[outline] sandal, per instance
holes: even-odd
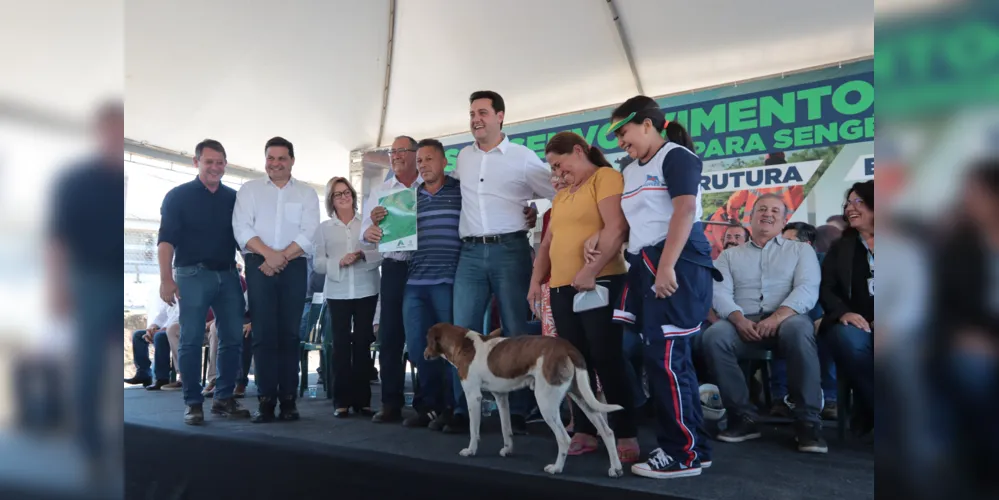
[[[596,438],[588,435],[577,433],[572,438],[567,453],[568,455],[575,456],[596,451],[598,446]]]
[[[349,412],[350,411],[346,408],[337,408],[334,412],[334,417],[337,418],[344,418],[348,416]]]
[[[640,455],[640,448],[635,438],[628,439],[622,439],[618,440],[617,451],[620,460],[622,464],[626,464],[639,462],[641,458]]]

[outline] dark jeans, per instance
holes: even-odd
[[[477,331],[481,329],[491,297],[497,295],[504,337],[524,335],[528,330],[527,323],[530,318],[530,311],[527,299],[532,269],[531,248],[526,237],[512,237],[500,243],[464,242],[455,278],[454,311],[454,325]],[[510,415],[527,416],[535,405],[533,395],[528,388],[510,393]],[[455,413],[467,414],[467,403],[459,379],[454,376]]]
[[[364,298],[344,300],[326,300],[330,312],[333,350],[332,383],[334,408],[353,408],[357,410],[371,407],[370,370],[370,346],[374,340],[373,321],[378,299],[377,294]]]
[[[583,354],[589,374],[591,388],[596,392],[596,377],[598,373],[607,404],[620,405],[624,409],[608,414],[609,423],[617,439],[635,438],[637,434],[634,411],[634,396],[632,387],[629,383],[623,350],[623,330],[621,325],[613,322],[614,307],[610,305],[578,313],[573,311],[573,299],[578,292],[571,285],[551,289],[551,308],[558,336],[567,340]],[[597,284],[607,288],[611,297],[619,297],[625,281],[624,275],[597,278]],[[576,432],[597,437],[597,431],[588,418],[576,418]],[[571,402],[574,415],[584,415],[575,402]]]
[[[132,342],[133,358],[136,369],[136,377],[153,377],[157,380],[169,381],[170,363],[170,355],[171,351],[165,329],[153,334],[153,343],[155,350],[155,363],[151,365],[149,354],[149,345],[143,338],[147,330],[138,330],[133,333]]]
[[[413,407],[420,412],[441,412],[449,407],[453,407],[452,371],[448,362],[443,359],[425,360],[423,354],[427,346],[427,332],[435,323],[452,323],[453,291],[453,284],[438,284],[434,285],[407,285],[405,289],[404,304],[404,316],[406,335],[406,343],[411,361],[417,367],[419,375],[419,388],[414,396]]]
[[[225,271],[212,271],[200,265],[177,267],[175,272],[180,298],[180,338],[178,350],[179,373],[186,374],[182,388],[185,405],[202,405],[204,398],[201,393],[202,388],[196,375],[201,373],[202,351],[205,341],[205,320],[209,307],[213,310],[219,339],[216,386],[214,396],[217,400],[231,397],[240,371],[240,353],[243,338],[242,329],[245,305],[241,284],[235,267]]]
[[[634,399],[634,407],[639,408],[645,405],[648,399],[645,393],[642,382],[642,376],[644,372],[643,341],[640,334],[627,327],[624,327],[623,336],[623,348],[626,370]]]
[[[379,363],[381,371],[381,400],[383,409],[391,410],[400,409],[404,406],[405,373],[403,361],[403,351],[405,343],[405,329],[403,317],[403,300],[405,287],[408,276],[408,262],[389,259],[385,259],[382,264],[380,288],[381,292],[381,306],[378,339],[379,343]]]
[[[284,270],[273,276],[268,276],[258,269],[266,260],[260,255],[250,253],[245,255],[247,287],[253,331],[253,351],[255,363],[255,384],[261,397],[293,400],[297,397],[300,352],[300,332],[302,311],[307,282],[306,259],[301,257],[290,261]]]
[[[241,385],[245,388],[249,383],[249,374],[252,362],[253,348],[253,335],[251,331],[250,336],[244,337],[241,353],[241,367],[240,374],[236,381],[237,385]]]
[[[855,392],[858,409],[865,411],[872,412],[875,407],[874,385],[873,340],[873,334],[850,325],[837,324],[831,327],[827,334],[835,349],[837,358],[844,376],[848,379]]]

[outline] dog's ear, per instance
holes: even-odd
[[[486,335],[486,339],[488,339],[497,338],[502,336],[502,328],[498,328]]]

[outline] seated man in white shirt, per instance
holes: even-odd
[[[146,329],[133,332],[132,342],[133,360],[137,373],[132,377],[123,381],[131,385],[140,385],[155,390],[159,389],[169,384],[170,362],[171,352],[176,349],[176,345],[171,346],[167,334],[168,311],[171,307],[164,303],[157,295],[147,310],[151,314],[147,315],[148,320]],[[155,362],[151,364],[149,354],[149,345],[154,345],[155,353]]]
[[[759,437],[757,410],[751,402],[747,383],[739,364],[740,353],[747,347],[754,346],[773,350],[787,361],[789,394],[794,405],[795,435],[799,451],[826,454],[827,445],[821,434],[821,421],[819,417],[823,402],[815,330],[807,314],[817,303],[821,274],[814,250],[808,244],[783,239],[780,234],[787,220],[787,208],[777,195],[767,194],[756,199],[751,216],[751,238],[748,243],[724,250],[714,263],[725,279],[714,284],[713,305],[720,319],[703,332],[703,348],[708,365],[715,376],[728,417],[728,428],[718,435],[718,440],[735,443]]]

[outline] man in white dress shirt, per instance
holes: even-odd
[[[528,231],[533,225],[529,221],[536,220],[536,212],[527,207],[531,200],[542,198],[550,199],[556,194],[550,183],[551,172],[536,153],[524,146],[510,142],[502,131],[505,109],[503,98],[494,91],[477,91],[470,95],[470,130],[476,142],[460,151],[452,176],[461,181],[462,204],[459,233],[463,243],[454,285],[454,324],[476,331],[482,331],[486,309],[493,295],[498,297],[503,336],[518,335],[526,332],[530,313],[527,297],[533,264]],[[512,429],[518,433],[526,433],[526,418],[533,405],[533,396],[525,389],[514,393],[510,399]],[[459,382],[455,377],[454,386],[456,402],[455,416],[443,431],[463,434],[468,428],[468,408]]]
[[[275,421],[275,409],[280,401],[280,419],[291,421],[300,418],[295,403],[298,382],[299,338],[303,300],[307,289],[308,270],[305,256],[313,254],[313,237],[319,225],[319,197],[317,192],[306,184],[296,181],[291,174],[295,160],[293,144],[279,136],[267,141],[265,148],[267,178],[248,181],[238,190],[233,219],[233,228],[238,243],[245,254],[247,292],[253,328],[253,349],[256,369],[255,380],[259,396],[259,408],[251,420],[256,423]]]
[[[373,417],[373,423],[401,422],[404,403],[405,373],[402,358],[405,341],[405,332],[403,318],[403,299],[405,286],[408,278],[409,262],[412,252],[387,252],[383,254],[380,288],[381,292],[378,335],[379,345],[379,364],[381,371],[381,408]],[[379,198],[400,189],[414,189],[423,182],[417,170],[416,161],[417,142],[409,136],[400,136],[395,139],[389,152],[394,175],[372,190],[362,209],[362,238],[372,249],[381,236],[381,230],[378,225],[387,213],[386,208],[377,205]]]

